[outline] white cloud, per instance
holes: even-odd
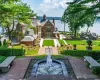
[[[67,0],[44,0],[43,3],[40,4],[39,10],[43,12],[47,12],[47,11],[55,9],[55,10],[60,8],[64,8],[64,9],[68,6],[66,4]]]

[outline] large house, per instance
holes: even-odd
[[[19,28],[17,24],[16,29],[17,30],[23,33],[24,33],[24,37],[25,38],[21,39],[21,43],[28,45],[29,43],[29,45],[32,44],[34,45],[34,40],[36,39],[36,35],[39,37],[37,38],[59,38],[59,32],[58,32],[56,27],[55,26],[55,20],[54,19],[50,20],[48,20],[46,19],[46,15],[43,15],[43,16],[42,20],[39,20],[35,17],[32,18],[32,21],[33,27],[37,28],[36,29],[36,34],[34,34],[34,31],[31,29],[29,29],[25,30],[26,26],[26,25],[21,24]],[[20,36],[16,38],[20,41],[19,37],[20,39]]]
[[[43,15],[43,19],[41,20],[39,20],[35,18],[33,18],[33,26],[34,24],[37,28],[37,34],[39,38],[59,38],[59,32],[58,32],[56,27],[55,26],[55,20],[54,19],[50,20],[48,20],[46,19],[46,15]]]

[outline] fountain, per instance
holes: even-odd
[[[63,75],[67,77],[68,75],[68,73],[65,65],[62,61],[58,60],[54,60],[51,58],[51,54],[52,50],[51,52],[52,48],[48,48],[50,47],[46,48],[47,52],[46,51],[47,55],[46,59],[37,61],[36,64],[34,64],[31,74],[32,76],[43,75]]]

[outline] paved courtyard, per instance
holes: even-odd
[[[96,75],[92,74],[91,70],[90,69],[86,67],[86,62],[83,61],[85,60],[73,57],[68,57],[69,60],[71,65],[72,65],[72,67],[77,78],[81,80],[82,78],[85,79],[90,79],[90,80],[94,79],[98,79]],[[99,80],[100,80],[100,79],[99,78]]]
[[[31,57],[26,57],[22,58],[17,58],[14,60],[14,64],[13,65],[10,69],[9,72],[4,74],[0,75],[0,80],[16,80],[23,79],[24,76],[27,68],[29,64]]]
[[[22,58],[17,58],[14,60],[14,64],[11,68],[9,72],[4,74],[0,75],[0,80],[18,80],[23,79],[24,76],[30,61],[32,57],[26,57]],[[90,69],[87,68],[84,61],[83,60],[83,59],[76,58],[72,57],[65,57],[69,59],[70,64],[71,64],[73,69],[76,76],[79,80],[96,80],[94,79],[100,80],[100,79],[97,79],[97,77],[91,73]],[[64,77],[60,75],[58,76],[43,76],[45,77],[41,76],[40,76],[36,78],[32,78],[32,77],[28,80],[48,80],[46,79],[51,80],[74,80],[69,77],[70,78],[64,78]]]

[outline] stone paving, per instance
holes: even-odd
[[[13,65],[10,69],[9,72],[8,72],[4,74],[0,75],[0,80],[16,80],[23,79],[24,76],[27,68],[31,59],[31,57],[25,57],[23,58],[17,58],[14,60],[14,64]]]
[[[43,47],[40,47],[39,51],[38,52],[39,55],[44,55],[45,53],[45,48],[48,48],[47,46]],[[54,55],[58,55],[58,48],[56,47],[48,47],[51,48],[52,48],[53,54]]]
[[[23,58],[17,58],[14,60],[14,64],[11,68],[9,72],[4,74],[0,75],[0,80],[23,80],[23,78],[27,69],[28,66],[31,59],[31,57],[25,57]],[[71,64],[75,74],[78,79],[79,80],[100,80],[100,79],[97,79],[97,77],[91,73],[93,72],[89,71],[91,70],[87,68],[85,64],[86,62],[83,61],[83,59],[76,58],[74,57],[68,57],[70,56],[66,57],[69,59],[70,64]],[[64,76],[58,75],[56,76],[39,76],[36,78],[32,78],[31,76],[29,80],[74,80],[70,78],[64,78]]]
[[[81,80],[82,79],[83,80],[83,79],[89,79],[92,80],[92,79],[97,79],[100,80],[100,79],[97,78],[96,75],[92,74],[91,70],[89,68],[86,67],[86,62],[85,63],[83,59],[75,58],[74,57],[68,57],[69,61],[72,66],[72,67],[77,78]],[[83,79],[82,78],[83,78]]]

